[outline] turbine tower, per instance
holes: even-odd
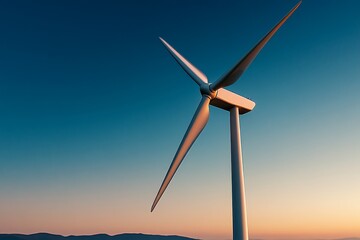
[[[202,98],[198,107],[183,138],[166,175],[158,192],[151,208],[152,212],[163,194],[185,156],[207,123],[209,116],[209,104],[230,112],[231,151],[232,196],[233,235],[233,240],[248,240],[248,234],[246,210],[245,191],[240,134],[240,121],[239,116],[250,111],[255,107],[255,103],[250,100],[225,89],[224,88],[236,82],[268,41],[301,4],[301,0],[278,24],[249,51],[245,57],[240,60],[237,64],[221,77],[213,83],[209,83],[206,75],[193,65],[164,40],[160,38],[165,47],[184,70],[199,86]]]

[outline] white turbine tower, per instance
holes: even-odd
[[[301,1],[261,40],[260,40],[254,48],[231,69],[216,81],[213,83],[208,83],[207,76],[188,61],[162,38],[160,39],[170,53],[191,78],[199,85],[202,98],[200,103],[183,138],[153,203],[150,211],[153,211],[168,185],[188,151],[207,123],[209,116],[209,104],[225,110],[230,111],[231,149],[232,194],[233,232],[233,240],[248,240],[247,218],[246,214],[245,191],[242,159],[240,135],[240,128],[239,115],[244,114],[254,109],[255,103],[248,99],[227,90],[224,87],[231,85],[238,80],[263,47],[275,33],[300,5]]]

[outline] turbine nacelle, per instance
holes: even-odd
[[[236,107],[239,109],[239,114],[244,114],[252,110],[255,106],[255,102],[254,102],[247,98],[241,96],[223,88],[219,89],[216,93],[217,93],[215,98],[214,98],[210,101],[210,105],[220,108],[224,110],[230,111],[231,108]]]
[[[255,106],[255,102],[252,101],[247,98],[241,96],[237,94],[223,88],[220,89],[215,91],[211,91],[211,84],[207,83],[204,83],[200,85],[200,91],[202,95],[208,97],[211,101],[210,100],[210,105],[220,108],[224,110],[230,111],[231,108],[235,107],[239,108],[239,114],[244,114],[252,110]]]

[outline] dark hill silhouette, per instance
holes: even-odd
[[[115,235],[100,234],[75,236],[74,235],[66,236],[52,234],[46,233],[38,233],[34,234],[28,234],[30,235],[22,234],[0,234],[0,240],[199,240],[197,239],[191,238],[173,235],[167,236],[158,235],[154,235],[135,233],[127,233]],[[360,238],[356,237],[348,237],[350,238],[331,239],[334,240],[360,240]],[[309,240],[324,240],[322,239],[306,239]],[[260,238],[255,240],[261,240]]]
[[[116,235],[111,236],[106,234],[87,235],[77,236],[64,236],[52,234],[44,233],[37,233],[35,234],[26,235],[24,234],[0,234],[0,240],[195,240],[195,239],[186,237],[176,236],[172,235],[172,236],[151,235],[143,234],[138,234],[128,233]]]

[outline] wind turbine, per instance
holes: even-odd
[[[230,111],[231,150],[232,197],[233,229],[233,240],[248,240],[248,234],[246,210],[245,193],[242,158],[240,134],[240,125],[239,116],[250,111],[255,107],[255,103],[250,100],[225,89],[224,88],[236,82],[241,76],[253,60],[264,46],[276,32],[301,4],[301,0],[291,10],[278,24],[249,51],[245,57],[240,60],[237,64],[221,77],[213,83],[209,83],[206,75],[193,65],[164,40],[160,38],[165,47],[190,77],[199,85],[202,98],[198,107],[183,138],[166,175],[158,192],[151,208],[152,212],[163,194],[185,156],[207,123],[209,116],[209,104],[225,110]]]

